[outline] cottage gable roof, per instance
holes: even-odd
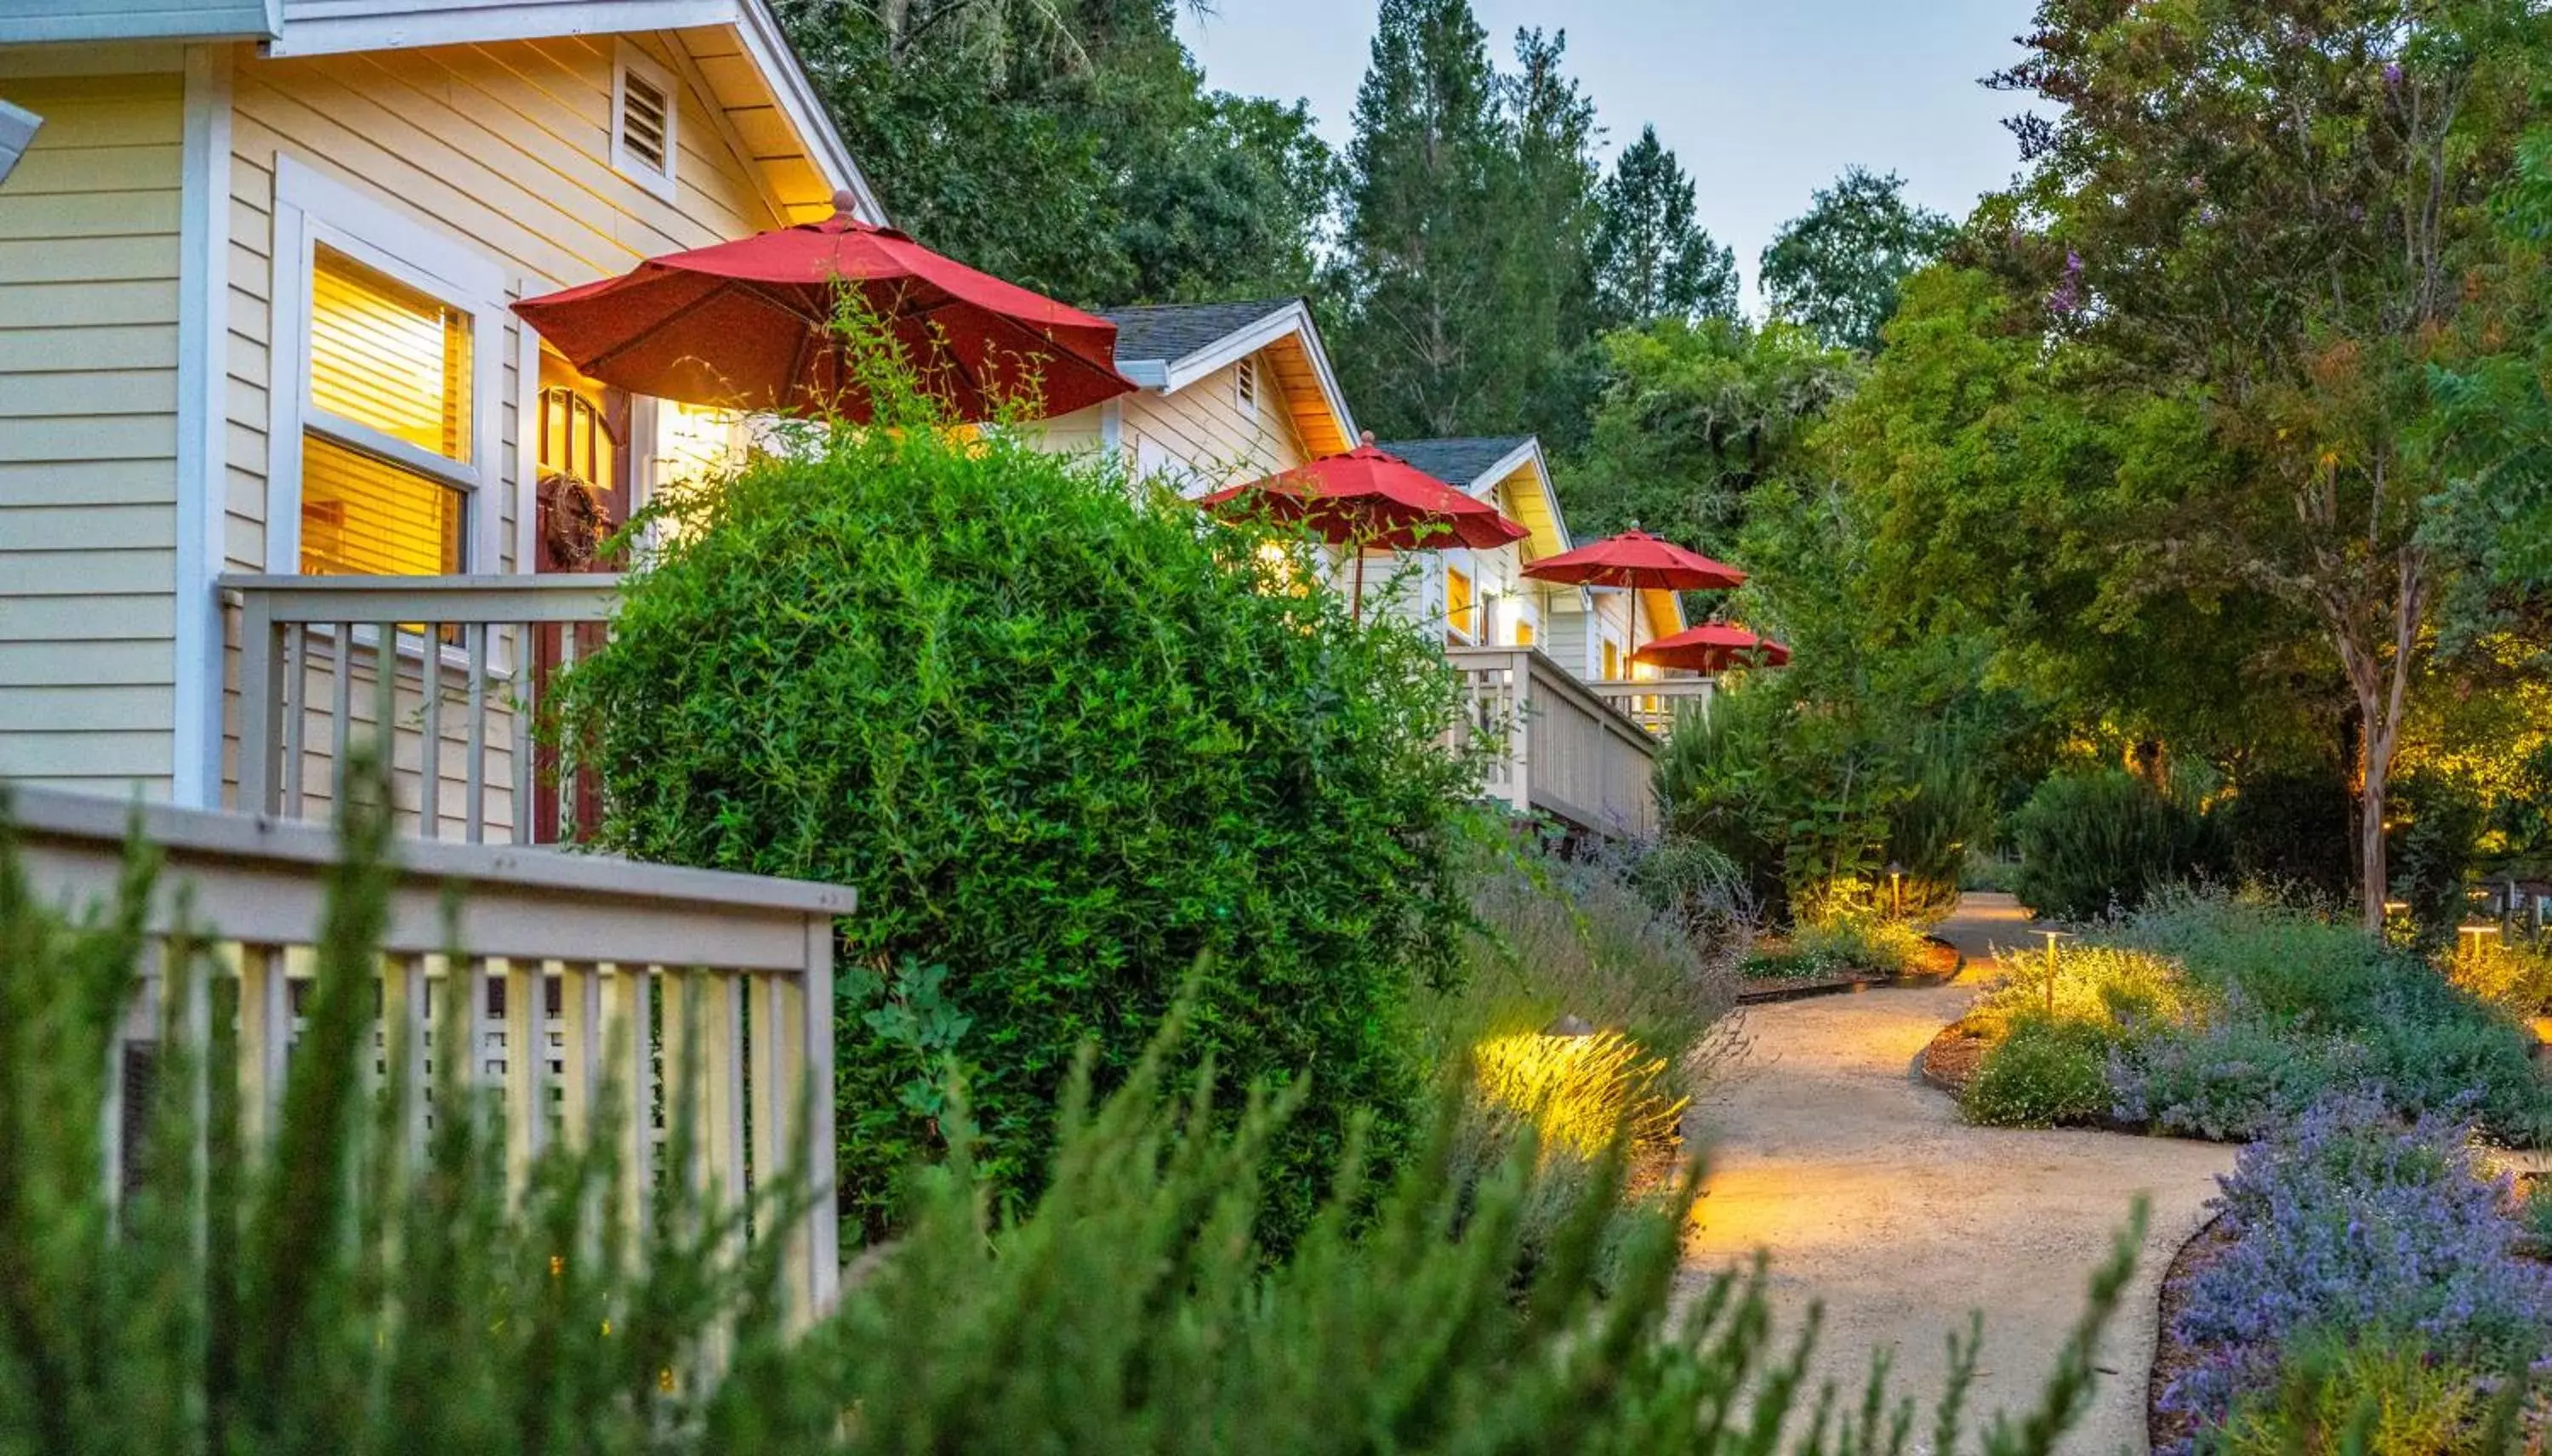
[[[1350,449],[1356,438],[1354,423],[1305,299],[1287,297],[1231,302],[1125,306],[1097,312],[1119,328],[1115,357],[1119,371],[1143,387],[1167,396],[1264,351],[1308,451],[1319,456]]]
[[[1383,443],[1380,448],[1438,478],[1471,491],[1491,471],[1537,442],[1532,435],[1466,437]]]
[[[773,205],[795,223],[830,215],[835,192],[850,192],[864,220],[881,225],[888,220],[765,0],[0,0],[0,46],[136,41],[257,41],[268,55],[303,55],[664,31],[673,33],[744,153],[778,183]]]
[[[1099,311],[1100,315],[1118,326],[1116,359],[1120,365],[1147,363],[1165,365],[1182,361],[1299,307],[1300,299],[1290,298],[1202,304],[1145,305]]]

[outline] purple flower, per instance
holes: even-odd
[[[2049,296],[2048,308],[2060,317],[2072,317],[2079,311],[2083,302],[2082,282],[2083,260],[2078,253],[2069,250],[2066,269],[2058,286]]]
[[[2170,1334],[2200,1358],[2163,1394],[2164,1407],[2219,1424],[2237,1398],[2273,1379],[2281,1347],[2299,1332],[2315,1327],[2416,1332],[2442,1357],[2523,1348],[2536,1357],[2552,1354],[2552,1272],[2517,1255],[2521,1231],[2508,1213],[2508,1183],[2483,1177],[2466,1127],[2436,1113],[2404,1125],[2377,1090],[2363,1090],[2326,1098],[2243,1151],[2214,1203],[2236,1236],[2227,1254],[2193,1278]]]
[[[2395,60],[2388,62],[2384,68],[2384,76],[2388,89],[2396,90],[2401,86],[2404,76],[2404,70],[2399,61]]]

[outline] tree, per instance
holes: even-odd
[[[1175,0],[779,0],[780,15],[837,122],[898,224],[934,247],[1028,286],[1088,305],[1308,290],[1313,280],[1313,248],[1333,197],[1334,161],[1301,108],[1211,93],[1174,32]]]
[[[1941,263],[1909,279],[1885,349],[1813,434],[1813,470],[1841,483],[1870,522],[1871,569],[1858,598],[1877,629],[1906,640],[1937,634],[1983,634],[1993,646],[1996,672],[2049,697],[2083,738],[2165,745],[2237,773],[2306,758],[2326,767],[2339,746],[2312,726],[2331,706],[2329,654],[2314,647],[2310,619],[2254,587],[2175,559],[2176,523],[2198,502],[2219,468],[2202,425],[2180,401],[2108,386],[2113,367],[2085,341],[2049,343],[2040,296],[2014,297],[1989,273]]]
[[[1524,382],[1520,416],[1511,422],[1482,421],[1484,428],[1519,428],[1540,436],[1554,450],[1568,450],[1585,437],[1586,417],[1598,382],[1594,347],[1598,321],[1592,252],[1600,214],[1596,193],[1602,176],[1593,152],[1600,133],[1593,103],[1564,71],[1566,34],[1520,29],[1514,40],[1518,70],[1499,81],[1511,151],[1502,178],[1500,215],[1506,220],[1503,302],[1510,356]]]
[[[1637,524],[1697,550],[1731,552],[1754,488],[1786,468],[1808,425],[1853,388],[1860,367],[1848,355],[1823,347],[1803,330],[1778,322],[1758,328],[1723,317],[1694,322],[1674,318],[1612,335],[1604,343],[1608,380],[1595,412],[1588,452],[1565,467],[1559,480],[1572,524],[1582,535],[1601,535]]]
[[[2005,264],[2021,285],[2045,287],[2050,326],[2097,345],[2119,369],[2115,380],[2189,411],[2218,465],[2153,541],[2160,562],[2251,585],[2309,613],[2335,656],[2350,698],[2358,795],[2362,913],[2379,928],[2388,888],[2385,829],[2390,776],[2427,657],[2439,594],[2463,565],[2426,527],[2450,479],[2435,453],[2414,448],[2432,400],[2430,368],[2467,314],[2466,283],[2499,247],[2486,203],[2507,172],[2543,67],[2547,23],[2526,0],[2250,0],[2126,7],[2103,0],[2042,0],[2027,57],[1997,82],[2056,102],[2062,113],[2016,123],[2031,171],[2012,207]]]
[[[1857,166],[1847,170],[1833,186],[1815,191],[1809,211],[1784,225],[1760,259],[1760,281],[1775,316],[1805,325],[1829,346],[1874,353],[1880,345],[1880,330],[1896,310],[1900,285],[1906,277],[1941,255],[1957,234],[1956,226],[1948,217],[1906,202],[1903,179],[1892,173],[1881,176]]]
[[[1660,145],[1653,126],[1648,126],[1637,141],[1622,151],[1598,194],[1600,217],[1592,248],[1599,318],[1611,327],[1637,327],[1662,320],[1734,319],[1738,315],[1740,286],[1732,250],[1715,243],[1696,221],[1694,185],[1672,152]]]
[[[1598,218],[1595,107],[1564,69],[1565,34],[1518,31],[1516,71],[1499,74],[1466,0],[1386,0],[1356,109],[1339,257],[1331,275],[1341,372],[1362,416],[1384,434],[1444,436],[1531,431],[1561,452],[1580,442],[1599,379],[1592,247]]]
[[[1360,415],[1384,433],[1453,435],[1514,410],[1519,384],[1508,364],[1502,291],[1507,235],[1498,207],[1507,162],[1497,84],[1482,31],[1465,0],[1382,0],[1368,68],[1356,102],[1337,283],[1344,315],[1336,357]]]

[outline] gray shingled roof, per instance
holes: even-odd
[[[1116,324],[1119,330],[1115,353],[1116,363],[1168,363],[1184,358],[1296,305],[1299,299],[1289,298],[1207,304],[1145,305],[1099,311],[1099,316]]]
[[[1486,471],[1535,438],[1528,435],[1492,437],[1473,437],[1383,443],[1378,448],[1448,483],[1467,488]]]

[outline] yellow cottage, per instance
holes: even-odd
[[[377,999],[381,1042],[414,1058],[466,1036],[468,1077],[502,1100],[505,1159],[518,1178],[548,1140],[618,1132],[625,1205],[643,1222],[657,1178],[733,1192],[802,1169],[824,1209],[833,1160],[830,1088],[833,923],[854,904],[848,888],[514,849],[574,827],[591,807],[575,776],[541,775],[529,721],[546,669],[597,644],[613,593],[597,541],[666,476],[735,448],[728,425],[582,379],[507,312],[514,299],[625,270],[641,258],[827,215],[837,194],[874,221],[878,209],[761,0],[8,0],[0,5],[0,769],[37,894],[87,902],[116,884],[132,796],[151,800],[140,825],[215,928],[213,974],[234,983],[242,1116],[252,1132],[272,1124],[319,926],[318,880],[337,853],[319,819],[342,788],[343,744],[390,723],[397,828],[413,840],[391,872]],[[838,1287],[834,1218],[778,1225],[792,1308],[820,1310]],[[160,1065],[146,1049],[171,988],[145,970],[111,1089]],[[653,1130],[652,1090],[683,1075],[701,1123],[681,1168]],[[466,980],[467,1027],[428,1022],[427,1006]],[[104,1168],[127,1168],[123,1119],[107,1117]],[[409,1098],[411,1145],[423,1145],[424,1100]],[[163,904],[146,931],[175,929]]]
[[[213,806],[308,810],[332,792],[333,744],[376,710],[378,627],[433,620],[443,663],[393,632],[407,661],[394,675],[404,825],[429,837],[529,837],[540,814],[519,807],[530,767],[512,707],[519,661],[574,655],[604,603],[573,578],[591,570],[595,533],[645,500],[661,474],[731,447],[725,425],[581,379],[506,311],[511,300],[624,270],[641,258],[826,216],[841,193],[872,222],[884,219],[762,0],[648,0],[632,3],[349,0],[21,0],[0,10],[0,98],[34,135],[0,184],[0,779]],[[424,576],[483,578],[419,600],[387,588]]]

